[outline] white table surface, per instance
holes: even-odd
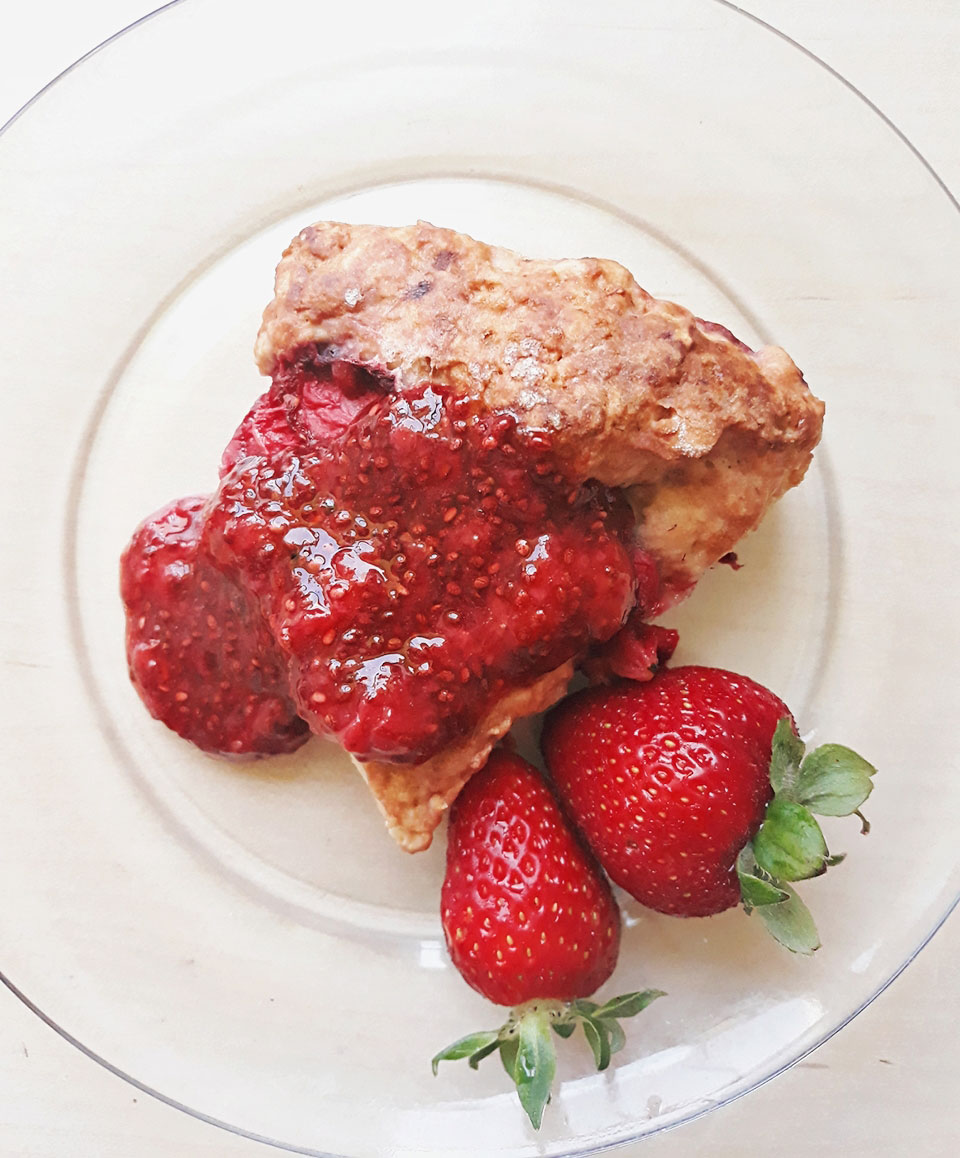
[[[960,971],[960,917],[954,917],[902,977],[852,1024],[803,1063],[737,1103],[678,1130],[616,1152],[624,1158],[739,1157],[747,1148],[784,1158],[813,1154],[851,1158],[949,1158],[960,1153],[960,1102],[956,1096],[960,1064]],[[194,1120],[138,1092],[74,1050],[5,990],[0,988],[0,1158],[157,1158],[177,1155],[228,1158],[264,1158],[275,1151]],[[960,0],[743,0],[741,6],[790,35],[846,76],[905,132],[956,194],[960,185]],[[148,0],[7,0],[0,35],[0,124],[55,74],[101,40],[151,9]]]

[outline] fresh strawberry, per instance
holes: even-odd
[[[812,952],[820,944],[811,917],[788,883],[818,875],[842,858],[830,856],[813,811],[825,816],[855,813],[871,791],[874,768],[847,748],[827,744],[806,756],[787,707],[774,694],[748,678],[718,669],[691,666],[663,670],[647,683],[626,682],[591,688],[566,699],[548,715],[542,738],[542,749],[556,789],[610,877],[645,906],[676,916],[710,916],[742,902],[748,912],[757,909],[776,938],[796,952]]]
[[[581,1024],[601,1070],[625,1041],[617,1019],[635,1015],[661,993],[655,989],[624,995],[602,1005],[584,1000],[609,978],[616,964],[620,935],[620,913],[610,887],[594,859],[571,828],[553,794],[537,770],[519,757],[502,749],[493,752],[485,768],[468,782],[451,810],[446,874],[441,895],[442,922],[450,956],[466,982],[494,1003],[514,1007],[502,1028],[468,1035],[434,1056],[434,1074],[440,1061],[467,1058],[474,1069],[482,1058],[498,1050],[532,1124],[538,1128],[555,1071],[555,1055],[549,1029],[566,1038]]]
[[[616,964],[620,934],[620,913],[609,886],[592,857],[571,830],[543,777],[521,757],[500,749],[492,754],[484,771],[470,780],[451,810],[446,876],[441,895],[443,924],[452,960],[467,982],[493,1003],[510,1006],[536,999],[570,999],[588,996],[608,979]]]

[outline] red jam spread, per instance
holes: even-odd
[[[134,679],[155,715],[200,744],[201,721],[187,729],[174,707],[157,702],[183,683],[192,700],[191,680],[245,681],[230,703],[248,702],[250,726],[217,750],[265,751],[279,731],[299,742],[286,693],[313,731],[332,736],[359,759],[419,763],[467,735],[503,694],[528,684],[618,631],[635,602],[638,567],[628,544],[634,520],[623,496],[595,484],[573,485],[558,469],[547,435],[521,433],[510,414],[484,413],[428,384],[398,394],[384,375],[311,351],[288,363],[244,420],[224,454],[219,491],[210,499],[199,545],[200,500],[167,508],[189,518],[189,548],[171,539],[171,559],[182,556],[190,576],[178,587],[163,579],[134,588],[125,575],[167,565],[146,556],[142,529],[127,550],[124,586]],[[134,648],[170,641],[159,617],[166,597],[176,604],[167,608],[197,642],[178,656],[167,646],[163,687],[136,675]],[[271,674],[254,692],[245,665],[253,647]],[[213,646],[223,618],[235,638],[229,655]],[[261,700],[274,694],[277,715],[260,720]]]
[[[121,560],[121,594],[127,609],[127,656],[132,680],[149,710],[175,732],[206,750],[231,755],[288,753],[301,745],[310,733],[290,700],[285,662],[255,602],[213,566],[199,547],[207,498],[195,497],[173,502],[140,525]]]

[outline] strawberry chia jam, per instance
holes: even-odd
[[[121,560],[121,594],[127,609],[127,654],[131,678],[150,712],[183,737],[205,750],[233,755],[293,752],[310,734],[290,699],[285,663],[255,601],[214,567],[199,546],[207,498],[193,497],[173,502],[146,520],[135,533]]]
[[[510,414],[483,412],[427,383],[398,394],[387,377],[308,349],[284,365],[240,426],[224,455],[220,487],[201,510],[201,499],[172,505],[191,521],[182,549],[191,576],[179,587],[142,578],[156,564],[140,529],[123,557],[123,594],[128,616],[128,650],[133,679],[152,713],[207,750],[260,753],[295,748],[305,728],[334,737],[359,759],[420,763],[468,734],[503,693],[530,683],[618,631],[637,598],[631,512],[624,497],[597,484],[573,485],[558,468],[548,436],[521,432]],[[203,711],[210,687],[223,685],[233,711],[216,709],[217,726],[206,733],[198,720],[185,727],[183,703]],[[163,655],[163,681],[145,676],[140,652],[151,646]],[[159,622],[166,591],[180,628],[176,636]],[[229,623],[229,654],[218,647],[216,623]]]

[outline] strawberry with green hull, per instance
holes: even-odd
[[[820,946],[815,924],[790,883],[820,875],[843,858],[830,855],[815,815],[855,815],[872,790],[873,767],[849,749],[829,743],[806,755],[788,709],[778,697],[751,679],[720,669],[690,666],[662,670],[648,682],[625,681],[580,692],[562,702],[548,716],[542,738],[542,750],[557,791],[611,879],[647,907],[676,916],[708,916],[742,903],[747,912],[757,911],[775,938],[794,952],[810,953]]]
[[[593,857],[569,825],[555,797],[537,770],[519,757],[501,748],[493,753],[484,769],[469,781],[451,810],[446,874],[441,895],[442,923],[451,959],[468,984],[496,1004],[513,1007],[502,1027],[469,1035],[436,1054],[432,1063],[435,1075],[440,1061],[466,1059],[474,1069],[484,1057],[498,1051],[532,1124],[538,1129],[555,1074],[555,1052],[550,1030],[566,1039],[581,1025],[600,1070],[605,1069],[626,1040],[619,1019],[634,1016],[662,993],[656,989],[627,994],[602,1004],[587,1000],[610,976],[616,964],[620,935],[620,912],[609,885]]]

